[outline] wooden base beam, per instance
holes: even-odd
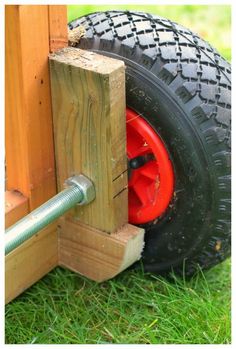
[[[82,223],[75,222],[68,219],[61,219],[59,225],[59,265],[81,274],[97,282],[101,282],[112,278],[141,258],[141,254],[144,246],[144,230],[131,225],[127,224],[114,233],[108,234],[99,230],[86,225]]]
[[[36,282],[55,267],[58,265],[58,237],[57,235],[56,222],[43,230],[6,256],[5,261],[5,302],[8,303]]]

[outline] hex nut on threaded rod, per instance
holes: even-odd
[[[95,199],[95,189],[93,184],[90,179],[81,174],[79,175],[73,176],[69,178],[65,181],[64,185],[66,188],[69,187],[76,185],[81,191],[83,194],[83,199],[82,201],[77,203],[77,205],[85,205],[89,203]]]
[[[19,246],[38,232],[77,204],[84,205],[89,203],[95,199],[95,189],[93,183],[83,175],[76,175],[66,180],[65,184],[66,188],[39,207],[23,218],[5,231],[5,254],[9,253]]]

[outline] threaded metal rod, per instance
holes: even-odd
[[[73,185],[68,188],[64,190],[59,193],[42,205],[20,220],[15,224],[6,230],[5,237],[5,255],[9,253],[24,242],[34,235],[41,229],[45,227],[78,203],[84,200],[84,195],[82,190],[76,185]]]

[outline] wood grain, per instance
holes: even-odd
[[[73,174],[82,173],[87,176],[94,182],[96,190],[96,199],[87,206],[76,208],[72,214],[81,221],[91,226],[106,232],[113,232],[128,222],[127,179],[126,140],[125,105],[125,81],[124,62],[116,60],[87,51],[83,51],[75,48],[66,48],[50,56],[50,63],[52,94],[57,174],[59,189],[63,187],[64,180]]]
[[[112,278],[132,264],[140,258],[144,245],[144,230],[140,228],[127,224],[114,233],[108,234],[79,222],[61,218],[60,220],[59,239],[59,265],[63,266],[79,273],[93,280],[100,282]]]
[[[28,214],[29,210],[28,203],[28,199],[23,196],[20,192],[14,191],[6,191],[5,194],[5,227],[7,228],[12,225],[16,222],[23,217]]]

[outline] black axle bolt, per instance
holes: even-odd
[[[148,162],[152,160],[155,160],[155,158],[153,154],[146,154],[144,155],[135,157],[135,158],[129,160],[129,168],[133,169],[137,169],[143,166]]]

